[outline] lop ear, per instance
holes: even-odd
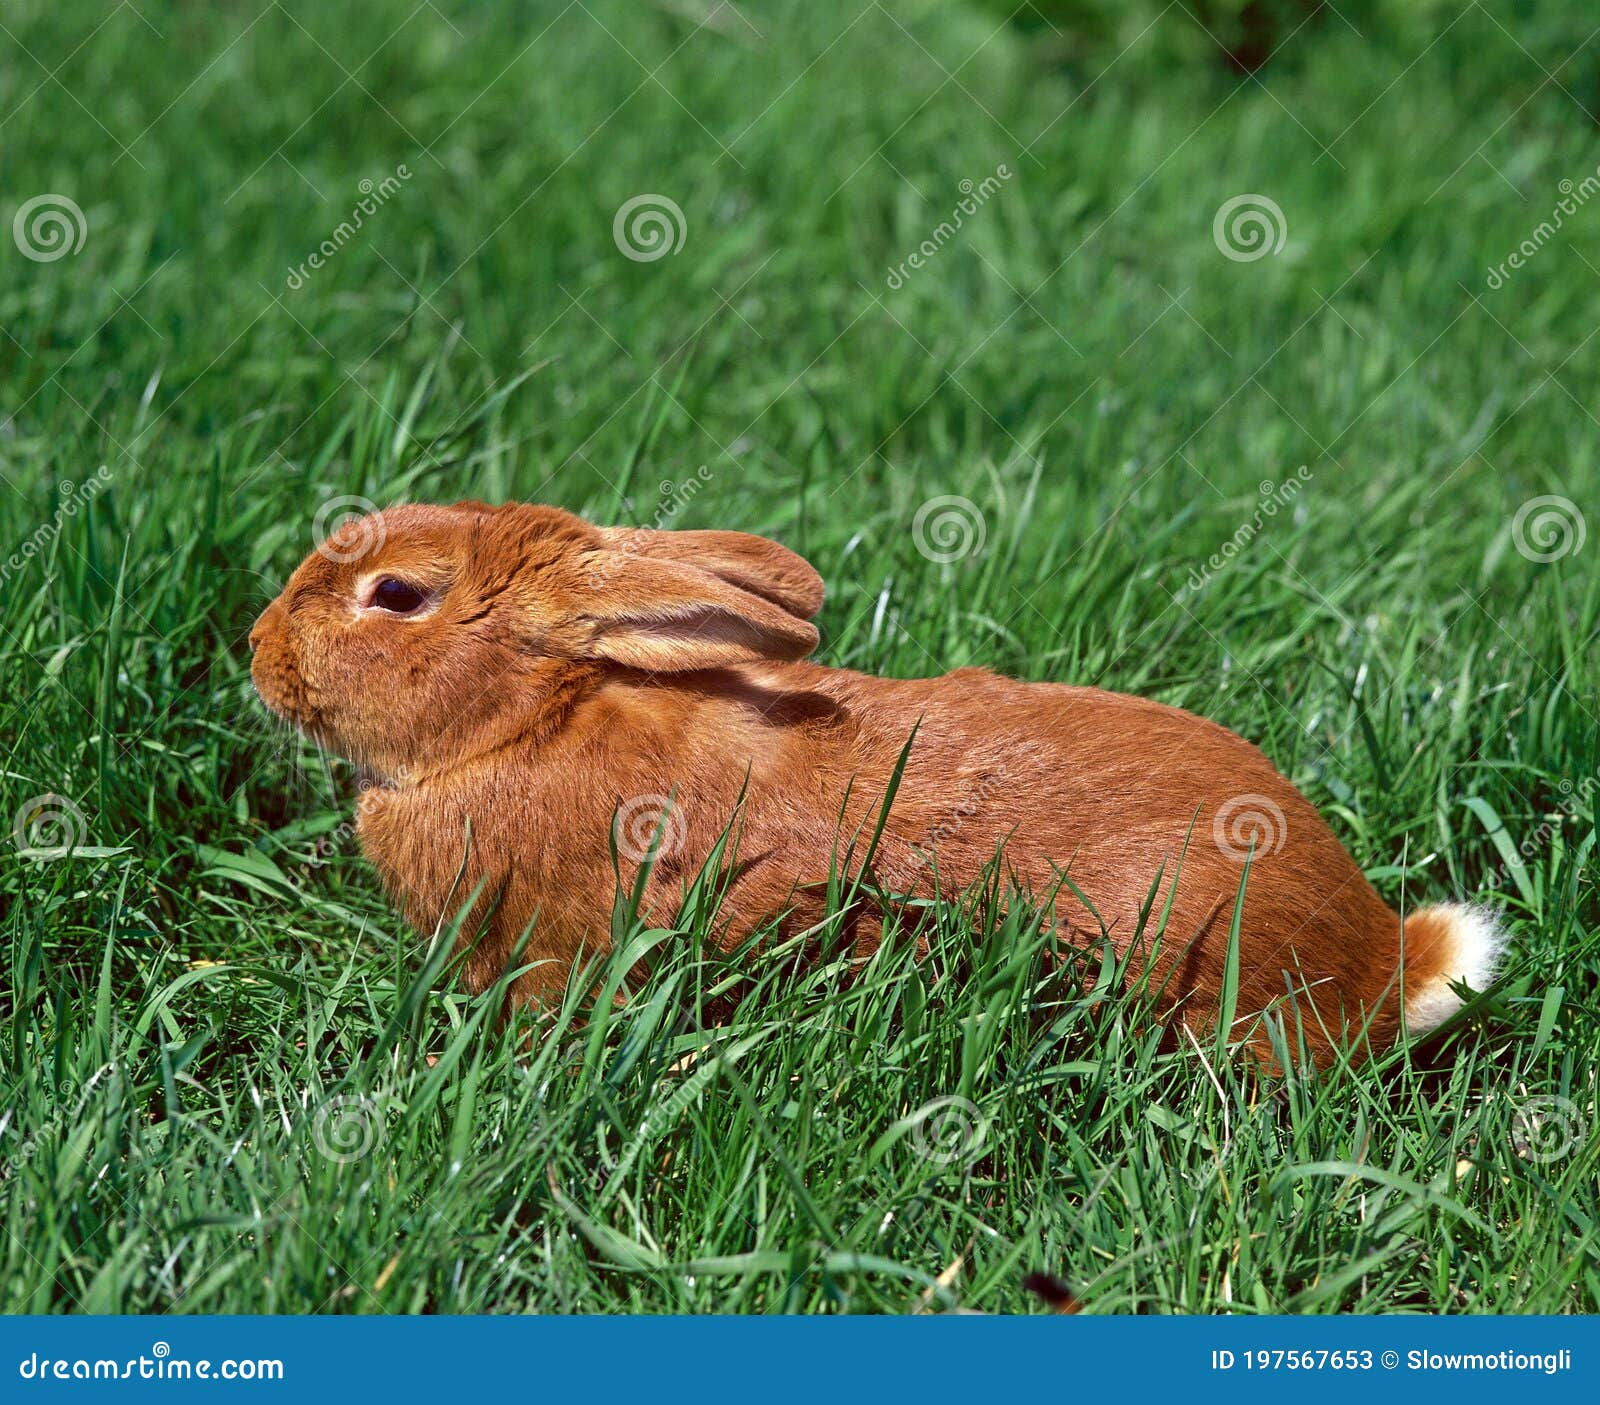
[[[818,572],[802,557],[774,541],[749,533],[713,530],[662,530],[646,528],[610,528],[601,530],[608,547],[615,552],[694,566],[741,590],[757,595],[801,619],[811,619],[822,606],[825,586]]]
[[[678,672],[766,660],[791,660],[804,657],[818,644],[816,628],[758,594],[742,589],[699,567],[611,550],[594,553],[591,578],[602,583],[585,598],[574,621],[573,654],[649,671]]]

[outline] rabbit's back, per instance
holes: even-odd
[[[917,730],[884,835],[880,867],[888,881],[926,892],[935,864],[941,891],[954,892],[978,879],[1003,847],[1005,865],[1040,894],[1053,894],[1059,924],[1084,939],[1108,933],[1120,948],[1132,941],[1157,879],[1155,913],[1173,900],[1160,966],[1182,965],[1178,987],[1207,1001],[1221,988],[1230,920],[1250,861],[1241,935],[1244,963],[1242,998],[1258,1009],[1285,995],[1285,976],[1331,988],[1348,1011],[1378,1007],[1398,965],[1400,924],[1318,813],[1257,747],[1215,723],[1164,704],[1088,688],[1012,681],[982,669],[966,669],[935,679],[887,680],[796,665],[812,687],[835,699],[862,730],[854,749],[870,759],[868,793],[880,797],[907,737]],[[806,748],[798,747],[796,770],[812,764]]]

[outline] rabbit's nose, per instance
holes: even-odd
[[[276,615],[280,613],[282,608],[279,600],[274,600],[260,615],[249,632],[248,643],[252,654],[258,649],[267,631],[272,627]]]

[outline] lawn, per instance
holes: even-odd
[[[368,3],[13,0],[0,23],[0,866],[0,1309],[10,1312],[1048,1311],[1028,1276],[1051,1275],[1090,1312],[1543,1312],[1600,1310],[1596,645],[1600,231],[1600,34],[1583,4],[1470,5],[1401,24],[1373,0],[1282,19],[1265,62],[1231,60],[1185,6],[881,4],[604,0]],[[454,983],[447,931],[431,944],[394,917],[350,835],[356,775],[271,721],[250,690],[245,632],[342,500],[553,502],[601,521],[758,530],[801,550],[826,577],[822,661],[907,677],[968,665],[1143,694],[1202,712],[1260,744],[1315,802],[1392,904],[1472,896],[1501,906],[1515,935],[1506,979],[1425,1044],[1281,1078],[1170,1040],[1111,970],[1049,974],[1040,924],[1018,908],[974,934],[952,906],[925,961],[890,945],[865,968],[718,952],[617,915],[624,954],[655,953],[645,987],[613,1009],[625,959],[590,974],[558,1015],[507,1021]]]

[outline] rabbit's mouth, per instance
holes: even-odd
[[[298,672],[288,660],[277,656],[274,650],[260,649],[252,659],[251,678],[257,694],[268,709],[317,741],[327,741],[326,720],[321,710],[311,701],[304,683]]]

